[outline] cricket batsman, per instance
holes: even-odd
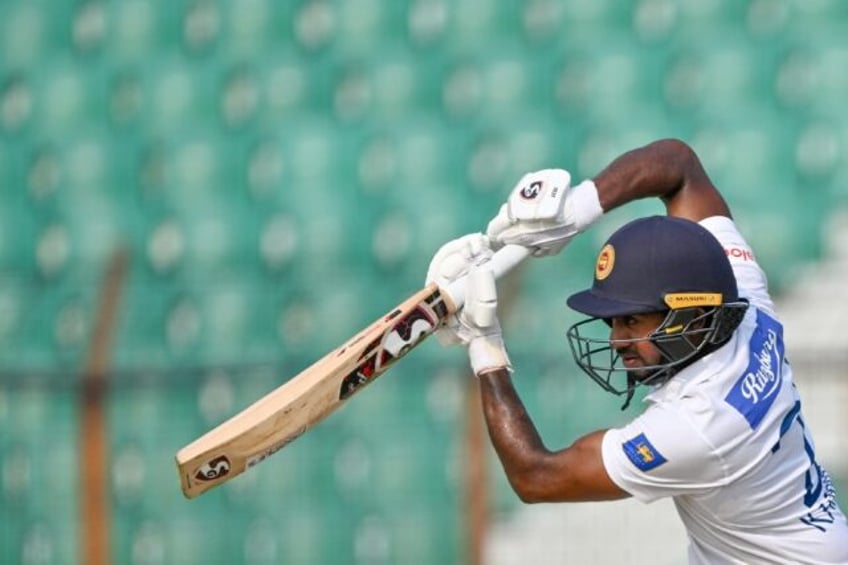
[[[708,176],[694,151],[680,140],[660,140],[620,155],[595,177],[572,186],[569,172],[557,168],[525,174],[484,234],[472,234],[446,244],[432,258],[426,281],[446,285],[467,273],[466,305],[436,333],[441,342],[466,345],[472,370],[478,377],[489,435],[513,489],[524,502],[565,502],[614,500],[632,496],[645,503],[671,496],[689,537],[688,559],[691,564],[848,564],[848,523],[836,500],[833,482],[818,460],[785,349],[782,326],[753,252],[739,231],[725,201]],[[590,288],[569,296],[567,305],[587,317],[566,331],[578,367],[605,390],[624,396],[627,405],[638,387],[648,387],[644,411],[623,427],[592,431],[567,447],[553,450],[545,446],[512,383],[512,369],[497,316],[497,290],[486,263],[494,250],[508,244],[523,245],[539,257],[556,255],[607,211],[648,196],[660,198],[668,214],[630,221],[611,235],[599,252]]]

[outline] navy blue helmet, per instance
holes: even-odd
[[[567,334],[577,364],[594,380],[610,393],[627,394],[627,406],[636,386],[642,384],[661,385],[681,369],[727,342],[743,319],[748,303],[739,297],[736,279],[724,249],[712,234],[698,223],[678,217],[652,216],[629,222],[614,233],[602,248],[597,260],[592,287],[568,297],[569,307],[591,317],[570,327]],[[621,364],[615,347],[623,344],[610,340],[610,326],[614,318],[647,313],[665,313],[664,321],[647,337],[632,341],[651,341],[662,354],[662,363],[640,369],[641,375],[637,378]],[[620,385],[613,381],[619,375],[625,381]]]

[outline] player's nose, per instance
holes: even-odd
[[[635,350],[632,348],[630,343],[625,342],[621,342],[611,341],[611,346],[613,350],[619,358],[627,358],[635,356],[636,354]]]

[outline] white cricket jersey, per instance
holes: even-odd
[[[719,239],[732,263],[741,296],[752,304],[730,342],[686,368],[646,396],[647,410],[624,427],[607,431],[602,442],[603,461],[608,474],[618,486],[641,501],[648,502],[671,495],[689,536],[689,562],[694,564],[825,563],[848,564],[848,524],[836,501],[831,479],[815,459],[815,448],[801,411],[801,404],[785,354],[781,324],[777,321],[765,277],[748,245],[730,218],[712,217],[699,222]]]

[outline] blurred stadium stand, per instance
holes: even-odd
[[[544,167],[568,167],[578,178],[595,174],[615,154],[660,137],[680,137],[692,143],[734,209],[789,316],[820,300],[839,319],[844,289],[810,290],[799,298],[797,287],[810,279],[811,265],[837,255],[828,245],[832,215],[848,198],[848,3],[841,0],[4,0],[0,2],[0,563],[80,563],[80,416],[85,364],[90,351],[102,275],[118,249],[131,255],[114,336],[106,391],[110,557],[114,563],[470,563],[464,483],[467,461],[465,398],[471,390],[462,355],[427,342],[383,379],[302,438],[244,477],[188,503],[180,493],[173,461],[175,450],[282,383],[421,286],[430,256],[445,240],[483,228],[521,173]],[[562,334],[573,318],[563,305],[567,293],[587,283],[598,244],[626,218],[659,211],[657,203],[643,203],[609,215],[558,259],[521,269],[505,322],[520,388],[549,445],[563,445],[597,426],[613,426],[637,411],[620,414],[618,401],[576,374]],[[646,517],[637,510],[601,517],[569,508],[520,511],[494,459],[490,460],[491,563],[527,561],[521,543],[550,543],[532,535],[580,531],[582,553],[557,553],[557,544],[544,557],[608,563],[609,525],[594,533],[569,526],[617,519],[615,527],[646,532]],[[799,320],[794,354],[809,360],[809,404],[845,397],[843,358],[824,367],[808,352],[821,345],[815,320]],[[848,466],[833,430],[845,429],[844,410],[830,409],[813,424],[847,501]],[[683,562],[684,554],[653,554],[651,563]],[[561,530],[533,528],[560,515]],[[666,534],[684,543],[672,519]],[[630,564],[645,555],[623,554]]]

